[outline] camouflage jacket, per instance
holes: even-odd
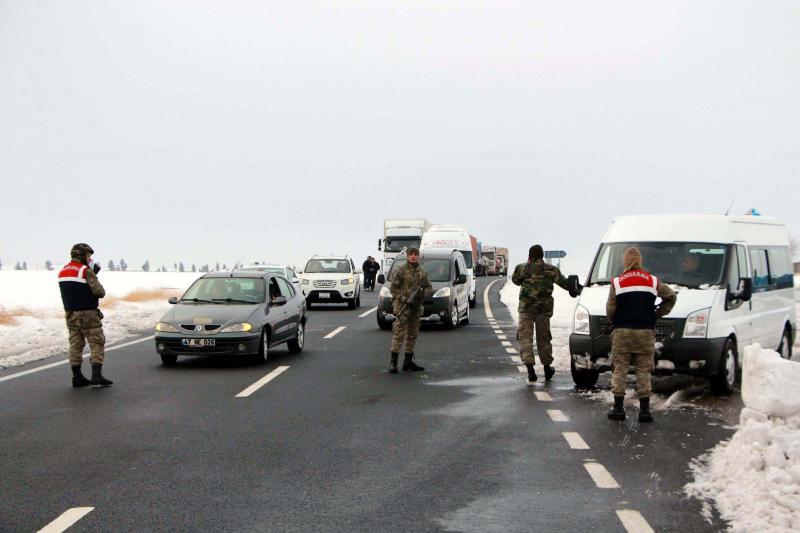
[[[567,290],[568,286],[567,279],[557,267],[547,264],[541,259],[521,264],[516,267],[512,276],[512,282],[521,287],[519,299],[519,312],[524,312],[552,316],[554,305],[552,294],[554,283]]]
[[[407,263],[392,274],[390,289],[393,300],[393,310],[396,315],[407,300],[416,287],[421,287],[422,289],[417,295],[414,302],[409,302],[403,314],[413,313],[421,316],[423,309],[423,300],[432,296],[432,286],[425,271],[419,264],[414,265]]]

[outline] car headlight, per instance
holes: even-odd
[[[157,323],[155,329],[159,332],[172,332],[176,333],[180,331],[177,328],[171,324],[162,322],[158,322],[160,323]]]
[[[379,297],[384,298],[390,298],[392,297],[391,292],[386,286],[383,286],[380,291],[379,293]]]
[[[302,279],[302,283],[303,285],[307,285],[310,284],[310,280],[306,279]]]
[[[341,280],[341,284],[344,285],[349,285],[354,283],[355,281],[356,280],[352,277],[348,278]]]
[[[243,322],[245,323],[238,323],[227,326],[220,331],[220,333],[243,332],[250,332],[253,326],[249,323]]]
[[[707,324],[711,308],[705,308],[689,314],[686,320],[683,336],[685,338],[705,338],[707,334]]]
[[[577,305],[574,316],[573,331],[575,334],[588,335],[590,334],[590,315],[587,309],[581,305]]]
[[[451,295],[451,291],[450,287],[445,287],[443,288],[438,290],[433,296],[434,298],[441,297],[450,297]]]

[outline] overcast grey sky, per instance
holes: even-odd
[[[47,259],[63,263],[73,242],[89,241],[101,262],[122,257],[130,264],[204,263],[267,260],[301,264],[316,251],[375,255],[384,217],[426,217],[437,223],[461,223],[484,242],[511,247],[513,261],[522,260],[530,243],[567,250],[578,271],[590,259],[609,221],[616,215],[650,213],[723,213],[735,197],[734,213],[753,207],[787,222],[795,235],[800,234],[798,170],[800,165],[800,4],[796,1],[470,1],[336,2],[176,1],[0,1],[0,257],[7,267],[19,259],[37,267]]]

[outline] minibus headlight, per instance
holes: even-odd
[[[575,334],[588,335],[590,334],[590,315],[587,309],[581,305],[577,305],[574,316],[573,331]]]
[[[689,314],[686,320],[683,336],[685,338],[705,338],[707,334],[707,325],[711,308],[705,308]]]

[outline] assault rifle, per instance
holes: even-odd
[[[400,317],[409,303],[414,301],[417,297],[422,288],[423,287],[419,286],[414,288],[408,298],[404,303],[400,310],[396,316],[390,313],[385,316],[389,320],[393,320]]]

